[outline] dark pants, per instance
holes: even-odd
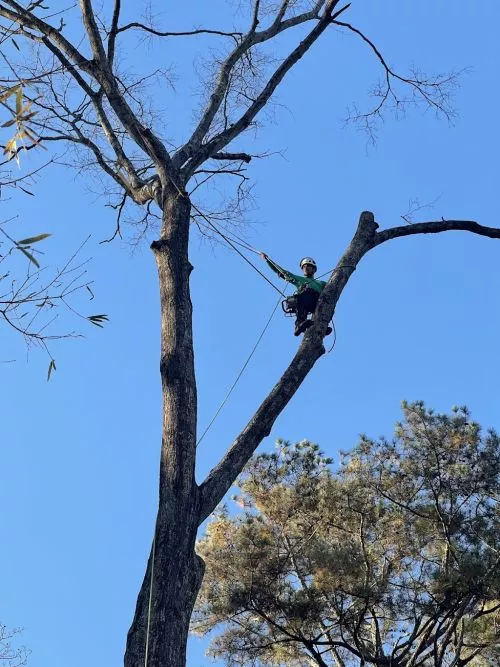
[[[297,309],[296,328],[306,320],[309,313],[314,313],[319,297],[319,293],[311,288],[306,288],[297,295]]]

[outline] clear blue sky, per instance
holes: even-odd
[[[29,667],[77,667],[121,664],[125,640],[150,545],[156,509],[160,433],[159,332],[155,265],[147,244],[135,248],[126,243],[98,245],[114,228],[113,212],[93,193],[99,186],[61,167],[44,174],[33,197],[15,198],[4,204],[2,219],[19,212],[18,237],[41,231],[55,234],[45,245],[45,260],[59,262],[91,232],[87,254],[93,258],[89,268],[97,297],[88,312],[108,312],[111,322],[102,330],[87,326],[86,338],[57,344],[52,349],[59,368],[49,384],[45,379],[47,360],[39,351],[27,355],[22,343],[2,328],[2,359],[16,358],[18,362],[0,365],[3,399],[0,500],[3,544],[0,554],[0,620],[10,626],[25,626],[23,642],[32,649]],[[397,225],[410,200],[437,201],[434,210],[424,211],[419,219],[460,218],[498,226],[499,93],[497,28],[500,16],[496,3],[477,3],[472,7],[444,0],[355,2],[347,18],[373,38],[390,62],[402,72],[413,63],[432,73],[469,67],[455,101],[459,115],[453,127],[418,110],[399,123],[387,117],[375,147],[367,147],[365,136],[342,123],[347,105],[355,101],[362,107],[380,72],[365,45],[331,30],[313,49],[281,86],[274,122],[260,131],[257,147],[285,153],[250,164],[256,202],[248,232],[249,241],[292,270],[303,255],[315,256],[321,273],[334,265],[353,233],[361,209],[373,210],[381,227]],[[372,252],[362,262],[340,301],[335,320],[338,338],[334,352],[321,359],[261,447],[270,450],[276,437],[316,440],[331,456],[355,444],[359,432],[390,435],[402,399],[422,399],[440,411],[465,402],[484,426],[499,426],[500,242],[456,232],[435,237],[399,239]],[[201,430],[207,423],[250,350],[276,302],[274,291],[234,254],[192,236],[192,281]],[[200,447],[199,480],[216,462],[286,366],[297,346],[290,321],[278,314],[228,405]],[[166,44],[159,50],[131,50],[137,72],[151,65],[171,64],[180,73],[175,93],[162,89],[155,104],[163,110],[169,138],[178,142],[187,136],[196,107],[196,83],[191,56],[208,55],[210,40],[200,39],[184,49]],[[231,4],[217,0],[209,10],[192,1],[162,12],[158,24],[177,30],[201,24],[231,25]],[[189,666],[207,665],[203,642],[194,638],[190,644]]]

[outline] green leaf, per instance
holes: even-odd
[[[17,248],[38,268],[40,268],[40,265],[36,258],[24,248],[18,245]]]
[[[47,377],[47,381],[49,381],[53,370],[55,371],[56,370],[56,366],[54,358],[53,360],[52,358],[49,364]]]
[[[48,233],[44,233],[33,237],[29,237],[25,239],[21,240],[16,243],[19,245],[30,245],[37,242],[49,237],[53,234]]]

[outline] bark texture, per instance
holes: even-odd
[[[163,226],[160,239],[151,245],[158,269],[161,313],[161,349],[160,366],[163,400],[162,442],[160,468],[159,506],[154,541],[146,572],[138,598],[134,619],[128,635],[125,662],[126,667],[145,667],[147,650],[147,667],[175,667],[185,665],[187,636],[190,617],[203,576],[203,563],[195,553],[195,541],[199,522],[198,491],[194,476],[197,402],[192,335],[192,308],[189,290],[189,276],[192,268],[188,259],[188,251],[190,204],[187,196],[167,184],[163,188]]]

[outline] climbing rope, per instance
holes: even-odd
[[[260,251],[259,251],[253,247],[241,237],[237,235],[233,232],[229,232],[225,231],[226,235],[233,243],[240,246],[246,250],[255,254],[260,255]],[[197,222],[196,225],[200,224],[205,227],[209,227],[205,223],[201,223]]]
[[[264,335],[267,330],[278,307],[281,301],[281,296],[280,296],[269,317],[255,344],[235,379],[215,413],[211,420],[197,441],[196,446],[197,448],[209,430],[224,407],[236,386],[257,349]]]
[[[332,325],[333,335],[333,342],[331,346],[327,351],[326,354],[329,354],[334,348],[336,344],[337,338],[336,330],[334,322],[332,317],[331,321],[330,319],[330,324]]]
[[[194,203],[192,206],[206,221],[211,228],[224,239],[229,246],[234,250],[268,283],[272,286],[274,290],[278,292],[282,297],[284,294],[272,281],[245,256],[228,237],[215,226],[210,219],[203,214],[196,206]],[[252,251],[258,253],[255,249],[251,249]],[[250,251],[250,246],[246,248]]]

